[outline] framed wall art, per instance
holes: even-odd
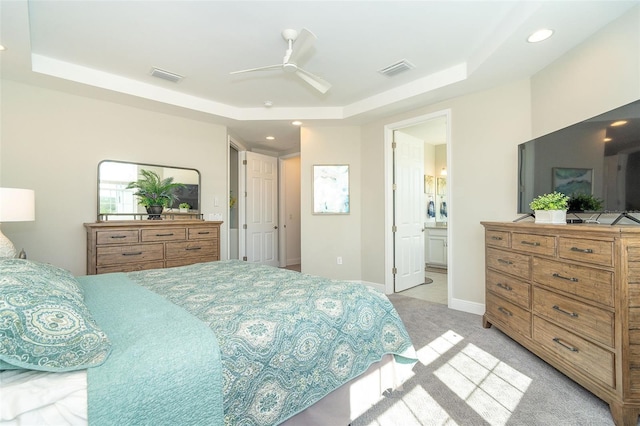
[[[313,214],[350,214],[349,186],[349,165],[312,165],[313,201]]]

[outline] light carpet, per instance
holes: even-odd
[[[390,295],[390,299],[399,313],[412,339],[420,359],[414,368],[415,376],[405,384],[403,390],[394,392],[353,422],[351,426],[474,425],[530,425],[595,426],[614,425],[608,405],[528,351],[494,327],[483,329],[481,316],[449,309],[443,305],[399,295]]]

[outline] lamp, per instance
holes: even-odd
[[[34,191],[29,189],[7,188],[0,188],[0,223],[8,222],[31,221],[35,220],[35,210]],[[16,251],[12,242],[0,231],[0,258],[12,258],[16,256]]]

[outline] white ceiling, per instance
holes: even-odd
[[[8,49],[0,54],[2,77],[112,101],[224,124],[250,147],[282,152],[298,150],[300,130],[289,123],[297,119],[307,123],[363,123],[388,114],[400,113],[424,105],[533,75],[624,13],[640,1],[279,1],[2,1],[0,42]],[[280,33],[286,28],[311,30],[318,38],[308,59],[298,65],[328,80],[333,86],[324,96],[293,75],[276,70],[230,76],[231,71],[281,63],[287,46]],[[392,78],[381,75],[377,71],[404,58],[416,67]],[[528,34],[544,26],[556,31],[552,38],[536,45],[525,42]],[[150,76],[152,66],[186,76],[177,84]],[[277,137],[275,141],[265,141],[267,134]],[[264,106],[265,100],[274,103],[270,108]]]

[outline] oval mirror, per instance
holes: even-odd
[[[184,185],[172,191],[176,198],[170,206],[166,206],[160,217],[169,219],[192,218],[201,218],[200,209],[200,173],[197,169],[109,160],[103,160],[98,165],[98,193],[97,208],[99,221],[110,220],[123,220],[146,219],[148,214],[145,207],[139,204],[139,199],[134,195],[137,189],[127,189],[128,184],[141,178],[141,170],[153,171],[162,179],[173,177],[173,182]],[[183,209],[179,208],[182,203]],[[185,204],[189,205],[187,209]]]

